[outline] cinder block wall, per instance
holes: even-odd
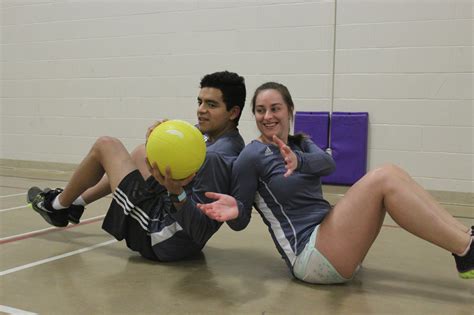
[[[338,0],[336,10],[334,1],[275,0],[250,1],[171,0],[115,1],[3,0],[1,6],[1,159],[78,163],[99,135],[119,136],[130,149],[142,142],[147,126],[157,119],[168,117],[194,121],[199,80],[206,73],[226,69],[238,72],[246,77],[250,98],[257,85],[269,80],[281,81],[290,88],[299,110],[326,111],[366,111],[370,112],[369,151],[369,168],[387,162],[395,162],[408,170],[425,188],[450,191],[473,192],[473,184],[472,22],[472,2],[467,0],[396,0],[362,1]],[[240,128],[247,142],[257,134],[253,119],[248,107],[241,120]],[[336,39],[336,51],[332,51],[334,34]],[[338,15],[334,32],[335,11]],[[333,85],[333,61],[335,72]]]
[[[369,165],[373,167],[392,160],[401,165],[425,187],[435,190],[473,192],[474,157],[473,126],[474,115],[473,110],[473,2],[462,0],[412,0],[397,1],[391,0],[375,1],[339,0],[337,10],[337,41],[334,109],[342,111],[366,111],[370,112]]]

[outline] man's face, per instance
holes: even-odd
[[[213,140],[221,135],[235,126],[232,120],[236,118],[235,110],[227,111],[226,105],[223,100],[222,93],[218,88],[206,87],[200,90],[198,98],[198,108],[197,112],[198,122],[201,131],[209,136]]]

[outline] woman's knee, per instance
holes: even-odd
[[[376,168],[368,173],[367,176],[371,185],[383,189],[388,189],[394,181],[399,180],[401,172],[405,172],[401,168],[394,164],[385,164]]]

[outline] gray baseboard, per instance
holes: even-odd
[[[77,165],[77,164],[51,162],[29,161],[6,159],[0,159],[0,176],[10,176],[26,178],[43,178],[67,181],[71,176]],[[433,195],[435,199],[444,204],[474,207],[474,193],[443,191],[434,191],[430,190],[429,192]],[[345,186],[341,186],[325,185],[323,188],[325,196],[333,204],[343,196],[349,187]]]

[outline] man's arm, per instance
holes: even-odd
[[[186,233],[192,237],[197,243],[204,244],[219,228],[222,223],[209,218],[197,208],[197,203],[208,203],[213,201],[204,195],[209,191],[220,193],[229,193],[230,189],[230,168],[229,163],[231,164],[235,158],[224,157],[215,152],[208,152],[204,163],[193,181],[193,188],[183,201],[173,203],[174,207],[170,214],[180,225]]]

